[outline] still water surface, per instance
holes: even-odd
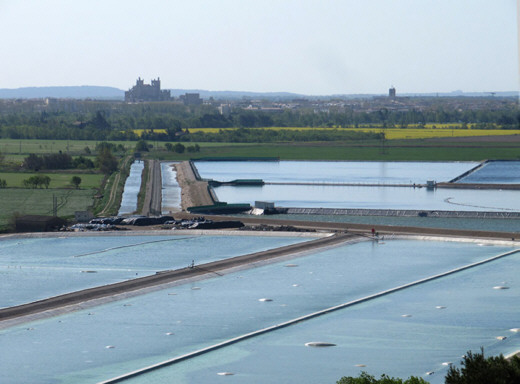
[[[287,207],[334,208],[391,209],[414,210],[476,211],[520,212],[520,191],[510,190],[486,190],[438,188],[434,190],[424,188],[396,187],[329,186],[319,185],[266,185],[257,187],[244,187],[222,186],[214,188],[219,200],[231,203],[248,203],[252,204],[256,201],[266,201],[275,202],[276,206]]]
[[[335,248],[283,262],[259,267],[172,288],[66,315],[0,330],[0,348],[11,351],[0,360],[0,381],[7,383],[91,383],[106,379],[268,326],[474,262],[511,249],[506,246],[484,246],[470,243],[388,240],[380,243],[366,242]],[[366,364],[370,372],[404,376],[438,369],[443,361],[454,361],[469,349],[483,346],[492,353],[509,352],[518,338],[516,334],[508,333],[508,329],[519,327],[520,307],[511,305],[520,282],[515,266],[520,260],[516,256],[443,279],[394,294],[265,335],[139,378],[134,382],[219,383],[224,379],[216,373],[228,371],[234,372],[233,383],[299,382],[303,383],[332,382],[347,374],[356,374],[361,370],[354,364]],[[324,341],[338,344],[332,348],[308,348],[303,345],[311,341]],[[510,290],[494,290],[493,286],[504,284],[511,286]],[[503,334],[511,338],[500,343],[494,338]],[[272,298],[270,302],[261,302],[259,298]],[[435,306],[447,306],[439,311]]]
[[[478,211],[520,211],[519,191],[503,190],[468,190],[441,188],[430,190],[423,188],[382,186],[376,185],[403,185],[424,184],[428,180],[434,180],[438,182],[449,181],[479,164],[474,162],[338,162],[322,161],[240,162],[199,162],[196,165],[202,177],[223,181],[230,181],[236,179],[262,179],[266,182],[283,183],[274,185],[270,184],[259,187],[250,187],[222,186],[215,189],[218,199],[230,203],[247,203],[252,204],[256,201],[269,201],[283,207],[387,209],[418,210]],[[480,180],[489,180],[485,173],[496,175],[495,181],[503,181],[508,174],[511,181],[520,178],[517,168],[520,162],[491,162],[478,171]],[[336,183],[370,184],[375,186],[349,186],[327,185]],[[312,185],[294,185],[289,183],[307,183]]]
[[[480,168],[458,181],[460,183],[469,183],[502,184],[520,184],[520,161],[493,161],[485,164]]]
[[[140,161],[135,161],[131,166],[129,175],[125,183],[124,189],[122,197],[121,206],[118,215],[131,214],[137,210],[138,196],[139,191],[141,186],[141,180],[142,172],[144,168],[144,162]]]
[[[446,182],[475,167],[479,163],[471,162],[358,162],[334,161],[296,161],[262,162],[249,161],[245,162],[233,162],[225,161],[211,162],[197,161],[195,164],[202,178],[208,178],[220,181],[229,181],[237,179],[261,179],[267,182],[343,183],[388,184],[425,184],[427,180],[434,180],[438,182]]]
[[[158,271],[183,268],[191,264],[192,260],[199,264],[292,244],[306,240],[305,238],[246,236],[205,236],[183,235],[147,236],[90,236],[50,238],[6,239],[0,240],[0,308],[21,304],[65,293],[154,274]]]
[[[173,163],[162,162],[161,165],[162,189],[162,214],[168,214],[179,211],[181,207],[181,189],[176,179],[176,170],[172,166]]]

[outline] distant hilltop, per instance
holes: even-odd
[[[94,86],[51,86],[47,87],[27,87],[12,89],[0,89],[0,99],[27,99],[50,98],[90,99],[111,100],[122,100],[124,97],[124,91],[114,87]]]
[[[51,86],[47,87],[27,87],[12,89],[4,89],[0,88],[0,99],[28,99],[51,98],[86,99],[107,100],[114,100],[121,101],[125,99],[125,91],[114,87],[94,86]],[[254,99],[285,100],[289,99],[306,98],[310,99],[341,98],[345,99],[354,98],[370,98],[376,96],[386,96],[383,94],[344,94],[324,95],[320,96],[314,95],[308,95],[286,92],[258,92],[236,91],[212,91],[196,89],[169,89],[171,96],[178,98],[187,93],[198,93],[203,100],[211,98],[228,100],[245,98]],[[455,91],[446,93],[402,93],[397,96],[406,97],[433,97],[437,96],[444,97],[489,97],[493,96],[498,97],[516,97],[520,94],[514,91],[508,92],[469,92]]]

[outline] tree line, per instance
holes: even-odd
[[[287,109],[277,112],[267,112],[260,110],[249,110],[237,108],[228,115],[221,115],[215,106],[209,105],[190,107],[172,103],[153,103],[131,104],[107,102],[88,102],[76,101],[67,108],[47,110],[8,108],[0,108],[0,137],[14,139],[63,139],[86,140],[137,140],[141,138],[146,140],[179,141],[191,136],[189,128],[247,128],[274,127],[358,127],[372,124],[384,127],[394,127],[405,128],[412,124],[435,123],[439,124],[452,123],[459,124],[462,128],[468,124],[476,124],[478,128],[518,129],[520,125],[520,113],[517,107],[506,105],[500,108],[496,107],[496,103],[480,109],[464,109],[452,107],[448,104],[434,104],[426,108],[411,108],[407,110],[390,110],[384,107],[369,111],[361,111],[354,108],[336,108],[332,107],[325,111],[318,111],[311,108]],[[286,135],[288,140],[300,140],[302,136],[291,137]],[[137,134],[134,130],[144,130],[144,137]]]
[[[91,169],[95,167],[94,162],[88,158],[81,156],[74,158],[71,155],[63,153],[57,153],[53,154],[45,154],[41,155],[31,154],[24,158],[22,165],[24,169],[35,171],[44,170],[69,169]]]

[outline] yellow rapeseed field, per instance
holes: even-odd
[[[424,128],[417,128],[413,125],[409,125],[410,128],[384,128],[380,127],[344,128],[330,128],[308,127],[277,127],[255,128],[258,129],[284,130],[320,130],[343,129],[366,132],[375,132],[377,133],[384,132],[387,139],[391,140],[406,139],[423,139],[430,138],[453,137],[487,136],[498,135],[516,135],[520,134],[520,130],[483,129],[457,129],[461,124],[426,124]],[[191,133],[197,132],[216,133],[221,130],[230,130],[238,128],[188,128]],[[134,130],[135,133],[140,136],[146,130]],[[162,133],[166,133],[166,130],[156,130],[153,132]],[[467,125],[471,128],[471,123]]]

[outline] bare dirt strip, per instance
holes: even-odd
[[[184,161],[175,165],[177,176],[177,180],[181,189],[181,202],[182,208],[185,212],[188,207],[210,205],[214,203],[208,191],[208,182],[197,180],[188,161]]]
[[[314,240],[278,248],[217,261],[182,269],[159,272],[154,275],[144,277],[70,293],[26,304],[0,309],[0,321],[32,315],[89,301],[150,287],[208,274],[218,275],[224,271],[258,262],[263,262],[302,252],[307,252],[343,243],[359,236],[344,234],[337,234],[325,237]]]

